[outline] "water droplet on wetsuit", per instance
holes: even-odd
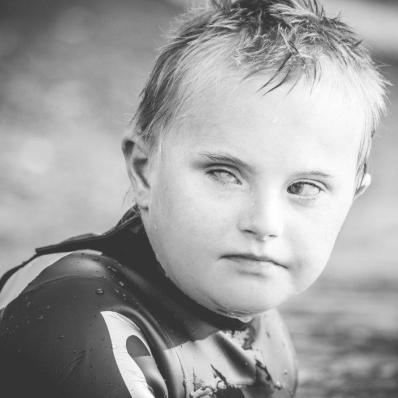
[[[277,390],[281,390],[283,388],[282,384],[278,381],[275,382],[275,387]]]

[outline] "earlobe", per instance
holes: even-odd
[[[146,143],[138,138],[127,137],[123,139],[122,148],[125,158],[128,175],[132,185],[135,202],[142,210],[148,207],[150,189],[149,176],[149,149]]]
[[[357,188],[355,194],[355,199],[362,195],[368,188],[370,186],[371,182],[372,179],[370,174],[369,173],[365,173],[362,179],[360,184]]]

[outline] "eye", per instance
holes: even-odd
[[[288,193],[306,198],[314,198],[320,194],[323,190],[321,187],[314,183],[309,182],[305,181],[299,181],[301,182],[296,182],[290,185],[287,189]]]
[[[223,184],[234,184],[241,185],[241,181],[230,171],[225,169],[212,169],[207,172],[212,178],[219,182]]]

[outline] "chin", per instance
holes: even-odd
[[[248,294],[235,294],[233,300],[220,300],[218,307],[221,308],[223,313],[229,316],[237,318],[255,316],[262,313],[277,307],[288,299],[288,295],[280,295],[280,294],[273,296],[261,294],[255,294],[252,293]]]

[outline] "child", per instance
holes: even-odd
[[[366,165],[374,129],[383,110],[384,82],[365,50],[351,30],[338,19],[328,19],[316,1],[292,0],[242,0],[215,2],[212,8],[187,17],[163,50],[145,87],[132,132],[124,139],[123,148],[136,202],[118,225],[103,235],[86,235],[39,249],[28,267],[43,271],[21,291],[14,286],[18,273],[8,272],[2,279],[3,290],[0,334],[1,392],[8,397],[192,397],[293,397],[297,386],[295,356],[287,333],[275,307],[310,286],[324,269],[340,228],[355,198],[364,192],[371,180]]]

